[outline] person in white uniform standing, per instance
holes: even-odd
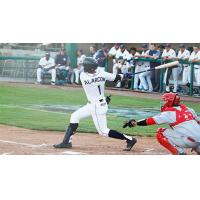
[[[180,44],[179,47],[180,48],[178,53],[177,58],[180,62],[180,60],[184,61],[188,61],[190,56],[190,53],[186,48],[184,44]],[[188,85],[190,82],[190,72],[189,65],[187,64],[180,65],[182,64],[179,65],[182,66],[183,66],[183,70],[182,79],[183,84],[188,86]]]
[[[144,91],[152,92],[153,90],[152,82],[151,81],[150,72],[148,71],[146,72],[142,72],[144,73],[139,74],[139,76],[141,83],[141,87],[142,87]],[[148,45],[146,44],[144,44],[141,46],[143,51],[142,52],[141,56],[139,57],[143,58],[147,58],[148,56]],[[141,68],[143,69],[141,70],[149,70],[150,68],[150,62],[146,61],[144,62],[143,63],[143,64]]]
[[[83,54],[83,50],[82,49],[78,49],[77,52],[77,68],[74,69],[75,79],[75,84],[79,84],[79,76],[81,72],[83,72],[84,69],[83,64],[83,60],[84,60],[86,56]]]
[[[197,85],[200,87],[200,65],[195,65],[195,62],[200,62],[200,51],[199,47],[195,46],[193,47],[193,51],[189,59],[189,61],[193,63],[194,65],[194,73]]]
[[[37,84],[41,84],[42,82],[42,74],[48,73],[51,74],[51,84],[54,85],[55,85],[56,76],[55,61],[51,56],[50,58],[50,53],[47,52],[45,55],[45,57],[41,58],[39,62],[39,66],[37,70]]]
[[[79,124],[80,120],[90,116],[92,116],[93,121],[98,132],[100,134],[104,136],[127,141],[126,142],[126,148],[123,150],[130,151],[134,145],[138,141],[134,138],[126,135],[119,132],[115,130],[112,130],[107,127],[107,123],[106,114],[108,110],[108,106],[104,95],[105,81],[111,81],[116,82],[122,80],[123,76],[121,75],[108,73],[100,69],[98,69],[98,65],[95,59],[90,57],[86,57],[83,62],[84,70],[80,75],[80,79],[88,101],[88,103],[73,113],[72,114],[70,119],[70,123],[64,137],[63,141],[59,144],[54,145],[55,148],[72,148],[72,136],[77,129]]]
[[[190,148],[198,154],[200,154],[200,119],[197,115],[193,109],[186,107],[186,105],[180,103],[180,97],[175,93],[166,93],[162,96],[162,100],[166,103],[161,108],[161,113],[153,117],[148,118],[137,121],[133,119],[130,120],[124,124],[124,128],[128,127],[143,126],[153,125],[168,124],[171,128],[159,128],[157,131],[157,139],[159,143],[174,155],[186,155],[185,149]]]
[[[165,73],[164,80],[164,81],[166,85],[166,92],[170,92],[169,81],[171,75],[172,73],[174,83],[174,87],[173,92],[177,92],[178,84],[178,77],[180,73],[180,67],[177,66],[173,68],[167,68]],[[163,51],[162,56],[164,62],[171,61],[175,60],[176,58],[176,52],[171,48],[171,44],[166,44],[165,46],[165,50]]]

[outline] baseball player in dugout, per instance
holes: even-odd
[[[193,152],[194,150],[199,156],[200,154],[200,120],[194,110],[190,108],[186,107],[186,105],[180,103],[180,97],[175,93],[166,93],[161,97],[165,104],[161,108],[161,113],[153,117],[148,118],[137,121],[133,119],[129,120],[129,121],[124,123],[124,128],[128,127],[143,126],[153,125],[168,124],[171,128],[159,128],[157,131],[157,139],[159,143],[174,155],[186,155],[185,148],[191,148]]]
[[[123,80],[123,75],[116,74],[112,74],[104,71],[98,67],[98,63],[95,59],[90,57],[86,57],[83,62],[84,70],[80,75],[80,79],[88,101],[88,103],[73,113],[72,114],[70,119],[70,123],[65,133],[63,141],[59,144],[54,145],[55,148],[72,148],[72,136],[76,131],[79,125],[80,120],[90,116],[92,116],[93,121],[96,128],[99,134],[104,136],[127,141],[126,142],[126,146],[124,150],[130,151],[137,141],[135,138],[126,135],[119,132],[115,130],[112,130],[107,127],[107,123],[106,114],[108,110],[108,104],[111,98],[105,98],[104,94],[105,84],[106,81],[110,81],[117,82]]]
[[[199,88],[199,96],[200,94],[200,65],[195,65],[195,62],[200,62],[200,48],[198,46],[194,46],[193,49],[193,51],[190,56],[189,61],[193,63],[194,65],[194,74],[196,81],[197,84]]]
[[[179,47],[180,48],[178,53],[177,60],[179,60],[188,61],[190,56],[190,52],[187,50],[185,45],[184,44],[180,44]],[[182,80],[183,84],[189,86],[190,80],[190,68],[188,64],[183,64],[183,71]],[[180,63],[179,65],[181,66]]]
[[[46,73],[51,74],[51,84],[54,85],[55,85],[56,76],[55,61],[52,57],[51,57],[49,52],[46,52],[45,57],[41,58],[38,65],[37,72],[37,80],[36,84],[41,84],[42,82],[42,75]]]
[[[169,81],[171,75],[173,76],[174,86],[173,92],[177,93],[178,83],[178,77],[180,73],[180,67],[177,66],[173,68],[167,68],[165,74],[165,78],[164,78],[166,86],[166,92],[170,92]],[[163,61],[166,63],[167,62],[172,61],[176,59],[176,52],[171,48],[171,44],[166,44],[165,47],[165,49],[162,54]]]

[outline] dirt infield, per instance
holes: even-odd
[[[37,131],[3,125],[0,125],[0,154],[7,155],[50,155],[59,155],[72,155],[91,154],[100,155],[98,154],[107,155],[105,154],[114,155],[149,155],[168,154],[157,142],[155,138],[151,137],[137,137],[138,142],[135,146],[132,151],[128,152],[122,151],[124,145],[124,141],[115,140],[110,138],[106,138],[96,134],[77,133],[73,139],[73,148],[68,150],[69,149],[53,149],[52,145],[61,141],[63,137],[63,133],[59,132]]]

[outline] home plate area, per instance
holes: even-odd
[[[21,128],[4,125],[0,125],[0,154],[3,155],[89,155],[151,155],[168,155],[169,153],[162,148],[157,142],[155,137],[136,137],[138,142],[130,152],[123,151],[125,143],[124,141],[103,137],[97,134],[80,133],[76,133],[73,138],[73,149],[55,149],[52,145],[62,141],[64,133],[60,132],[50,131],[44,131],[32,130]]]

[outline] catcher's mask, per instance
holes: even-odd
[[[96,70],[98,66],[97,60],[93,58],[89,57],[86,57],[83,61],[82,66],[83,64],[84,70],[84,72],[90,73],[94,73]]]
[[[163,93],[162,100],[164,101],[164,105],[162,101],[163,106],[162,104],[161,108],[161,111],[163,111],[167,108],[169,107],[178,106],[180,103],[180,96],[176,93],[165,93],[164,95]]]

